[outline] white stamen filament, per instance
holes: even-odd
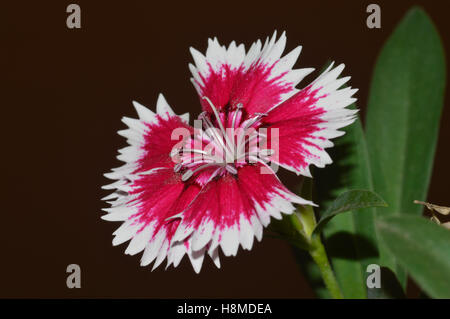
[[[241,163],[242,159],[253,158],[253,162],[260,162],[264,164],[269,160],[266,158],[262,160],[258,157],[269,157],[275,152],[270,149],[261,149],[255,144],[254,140],[266,135],[256,133],[252,127],[267,113],[254,113],[253,117],[242,122],[240,117],[242,114],[242,103],[238,104],[233,112],[231,124],[228,117],[224,119],[231,125],[231,137],[224,128],[224,124],[217,109],[208,97],[202,97],[208,102],[217,121],[217,125],[213,124],[209,115],[204,111],[198,119],[202,120],[203,126],[199,134],[194,134],[194,139],[201,141],[201,146],[206,142],[215,147],[218,147],[219,154],[212,155],[212,151],[205,151],[201,149],[193,148],[182,148],[177,151],[190,152],[201,156],[181,156],[181,163],[174,167],[175,172],[179,172],[183,167],[185,170],[181,177],[182,181],[186,181],[198,172],[212,166],[218,167],[212,174],[209,179],[210,180],[220,173],[227,172],[234,175],[238,174],[237,165]],[[242,134],[236,136],[235,131],[237,125],[242,130]],[[245,153],[247,145],[249,149]]]
[[[258,115],[246,121],[247,122],[243,129],[243,133],[239,138],[237,144],[240,151],[241,151],[241,148],[246,145],[249,141],[245,142],[247,141],[244,140],[247,135],[246,133],[249,128],[255,123],[263,116],[266,114],[258,113],[257,112]],[[260,135],[258,134],[253,134],[250,136],[254,136],[258,137]]]
[[[237,174],[237,170],[234,166],[228,165],[226,166],[226,170],[230,172],[230,173],[235,175]]]
[[[266,157],[268,156],[269,157],[271,156],[276,152],[272,149],[263,149],[261,150],[256,154]]]
[[[250,144],[250,142],[251,142],[256,138],[261,138],[259,137],[266,138],[268,137],[265,134],[257,132],[259,133],[255,134],[254,134],[250,136],[247,140],[245,144]]]
[[[247,152],[237,158],[237,161],[239,161],[246,158],[247,157],[259,156],[260,157],[269,157],[275,153],[275,151],[271,149],[262,149],[264,150],[259,150],[252,152]]]
[[[210,105],[216,118],[216,120],[219,126],[223,136],[226,140],[226,142],[231,148],[228,150],[232,151],[234,148],[234,143],[232,143],[229,139],[225,129],[222,123],[222,121],[220,117],[216,108],[211,101],[207,96],[203,96],[203,99],[207,100],[207,101]]]
[[[205,124],[206,129],[204,132],[207,137],[209,137],[209,139],[215,141],[219,144],[221,145],[224,150],[229,150],[226,145],[226,141],[224,144],[223,138],[218,134],[217,130],[210,121],[203,113],[201,116],[202,120],[206,125]],[[212,137],[210,134],[210,133],[213,135]]]
[[[182,176],[182,181],[185,181],[189,179],[192,175],[201,170],[208,167],[212,166],[216,166],[218,164],[216,163],[208,163],[210,164],[205,164],[193,170],[190,169],[185,172]]]
[[[205,151],[197,149],[191,149],[183,148],[183,150],[182,148],[183,152],[192,153],[196,153],[206,155],[207,155],[209,154]]]
[[[235,123],[238,113],[242,107],[242,103],[238,103],[236,107],[237,107],[237,109],[234,113],[233,115],[232,126],[233,130],[235,127]]]
[[[269,159],[265,158],[261,158],[256,156],[257,157],[253,156],[249,156],[249,159],[251,159],[255,162],[257,162],[261,163],[265,165],[267,164],[268,161],[269,163]]]

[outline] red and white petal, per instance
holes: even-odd
[[[158,112],[155,113],[137,102],[132,101],[139,117],[138,119],[125,117],[121,120],[128,126],[128,129],[118,131],[119,135],[123,136],[127,139],[129,146],[120,149],[117,158],[121,161],[125,162],[124,166],[112,169],[112,172],[105,174],[105,177],[115,180],[133,180],[149,170],[161,167],[173,167],[175,164],[171,157],[172,148],[183,140],[183,136],[172,136],[173,131],[178,128],[185,129],[186,135],[194,130],[188,124],[189,114],[184,114],[177,117],[161,93],[158,98],[156,108]]]
[[[263,227],[268,225],[271,217],[280,218],[280,213],[290,214],[296,209],[291,203],[306,204],[312,204],[311,202],[303,199],[290,192],[283,186],[274,173],[266,174],[261,174],[262,164],[244,166],[239,169],[237,176],[228,174],[218,179],[213,180],[203,187],[196,198],[185,210],[179,226],[173,238],[174,243],[179,242],[184,242],[188,248],[188,255],[194,267],[201,267],[202,258],[196,253],[206,249],[215,262],[219,262],[215,252],[220,247],[225,256],[236,256],[239,245],[248,250],[252,248],[254,237],[261,241]]]
[[[274,162],[289,170],[305,176],[311,176],[308,165],[313,164],[318,167],[322,167],[333,162],[324,149],[333,146],[331,139],[345,134],[338,130],[354,122],[357,110],[345,108],[357,100],[351,96],[358,90],[350,87],[340,89],[351,77],[338,78],[344,68],[343,64],[333,68],[331,64],[316,80],[293,96],[270,111],[263,121],[263,126],[268,128],[268,143],[271,144],[272,137],[277,131],[278,137],[278,145],[268,147],[279,151],[270,159]],[[279,129],[274,132],[270,129]]]
[[[161,93],[158,97],[156,109],[157,109],[157,113],[162,117],[166,119],[170,117],[175,116],[175,114],[174,112],[162,94]]]
[[[156,269],[166,258],[170,247],[170,241],[167,240],[166,239],[160,249],[152,268],[152,271]]]
[[[166,270],[171,264],[175,267],[177,267],[186,253],[188,249],[187,248],[184,241],[180,241],[176,242],[172,242],[172,244],[168,252],[167,257],[167,261]]]
[[[206,251],[206,247],[204,247],[201,249],[196,251],[191,249],[190,248],[187,254],[192,265],[196,273],[199,273],[202,267],[203,262]]]
[[[259,112],[265,112],[283,101],[297,92],[295,86],[314,69],[292,69],[301,51],[301,47],[298,47],[280,59],[286,44],[286,37],[284,32],[277,41],[276,31],[271,39],[267,39],[263,48],[259,40],[253,44],[246,55],[243,44],[237,46],[233,41],[228,48],[220,45],[216,38],[209,41],[208,48],[205,56],[195,49],[191,48],[195,64],[189,66],[193,76],[192,81],[201,99],[203,110],[210,111],[210,105],[203,97],[208,97],[215,106],[220,109],[228,105],[235,108],[240,103],[250,115]]]
[[[260,224],[256,219],[256,217],[250,218],[250,220],[249,220],[243,216],[241,216],[239,222],[239,242],[240,242],[243,249],[247,250],[251,250],[252,246],[253,246],[254,236],[256,236],[258,240],[262,240],[258,233],[257,235],[253,226],[251,225]],[[262,231],[261,233],[262,236]],[[261,229],[262,230],[262,226]]]
[[[168,263],[172,261],[176,266],[187,251],[185,247],[171,251],[172,238],[180,222],[180,218],[173,218],[187,207],[196,197],[200,188],[195,185],[187,186],[181,181],[181,177],[170,168],[153,169],[149,174],[140,175],[138,179],[128,183],[130,188],[127,194],[122,194],[112,203],[112,207],[104,210],[108,212],[102,219],[113,221],[123,221],[122,225],[114,232],[113,245],[118,245],[130,240],[129,245],[124,253],[134,255],[144,251],[141,261],[142,267],[154,262],[153,270],[157,267],[169,256]]]
[[[208,249],[208,254],[218,269],[219,268],[221,267],[219,256],[219,249],[217,248],[215,249]]]
[[[143,254],[141,258],[141,266],[146,266],[153,262],[157,257],[161,251],[162,248],[164,243],[167,239],[167,234],[165,230],[166,229],[162,229],[153,237],[152,241],[149,241],[145,247],[144,253]],[[164,251],[161,252],[164,253]]]
[[[189,135],[192,129],[188,124],[188,115],[176,116],[164,98],[161,94],[156,105],[157,112],[154,113],[139,103],[133,102],[139,117],[138,119],[122,118],[128,129],[118,132],[127,138],[129,145],[119,151],[119,160],[126,162],[123,166],[113,169],[111,173],[104,174],[106,177],[116,181],[111,184],[101,187],[115,191],[104,198],[112,207],[104,209],[108,214],[102,216],[103,219],[113,221],[123,221],[123,225],[116,230],[113,245],[118,245],[127,241],[131,240],[125,253],[133,255],[145,250],[142,260],[143,265],[148,264],[155,260],[155,265],[159,265],[165,258],[170,247],[170,241],[179,223],[179,219],[165,220],[184,209],[182,202],[190,199],[183,196],[185,188],[180,178],[173,170],[174,163],[171,157],[172,147],[183,140],[182,136],[171,137],[174,129],[183,128]]]

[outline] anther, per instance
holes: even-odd
[[[264,156],[270,156],[274,154],[276,152],[272,149],[261,149],[263,150],[259,150],[259,155]]]
[[[175,165],[174,168],[174,172],[176,172],[180,171],[181,167],[182,169],[182,165],[183,164],[179,163]]]
[[[191,170],[187,170],[182,176],[182,180],[183,182],[188,180],[193,174],[193,171]]]
[[[235,174],[233,175],[237,174],[237,171],[235,167],[230,165],[227,165],[226,168],[226,170],[232,174]]]
[[[173,157],[179,154],[180,150],[179,148],[173,148],[170,153],[170,157]]]

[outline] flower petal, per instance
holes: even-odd
[[[175,164],[171,157],[172,148],[178,143],[182,142],[185,136],[173,134],[174,130],[181,129],[188,136],[194,130],[187,124],[188,116],[176,116],[162,95],[159,95],[156,114],[137,102],[132,102],[140,119],[123,118],[123,122],[130,128],[119,133],[127,138],[130,145],[120,150],[118,159],[125,162],[123,166],[114,169],[104,176],[117,181],[111,184],[103,186],[104,189],[116,190],[103,200],[110,200],[111,208],[103,209],[108,213],[101,218],[111,221],[123,221],[122,225],[115,231],[113,245],[118,245],[131,239],[125,253],[132,255],[144,251],[140,264],[147,265],[155,260],[155,268],[165,259],[170,248],[171,239],[180,222],[180,218],[170,218],[180,213],[190,202],[195,197],[196,187],[192,187],[187,190],[179,175],[174,172],[173,168]]]
[[[122,204],[109,209],[104,209],[110,213],[101,218],[108,220],[119,220],[125,222],[115,231],[113,245],[119,245],[131,239],[125,253],[132,255],[144,251],[141,261],[141,265],[146,266],[155,260],[154,269],[170,254],[173,236],[180,223],[180,218],[173,218],[187,207],[198,194],[200,187],[193,185],[187,187],[181,180],[180,175],[174,172],[172,168],[161,168],[144,175],[129,183],[131,189],[129,193],[122,198]],[[172,261],[177,265],[183,256],[188,250],[184,248],[172,253]],[[174,258],[173,253],[178,254]]]
[[[261,241],[262,233],[262,226],[268,226],[271,217],[281,217],[280,213],[291,214],[295,209],[292,203],[305,204],[313,204],[288,191],[281,183],[273,172],[268,173],[267,166],[259,165],[247,165],[239,168],[237,176],[228,174],[218,179],[213,180],[203,187],[196,198],[183,213],[183,218],[173,238],[174,242],[186,241],[193,257],[197,252],[207,248],[210,255],[215,257],[215,251],[219,246],[226,256],[236,255],[239,245],[248,250],[252,247],[254,235]],[[195,259],[195,267],[199,267],[199,259]],[[261,169],[266,167],[265,175]]]
[[[221,46],[216,38],[208,41],[208,48],[205,56],[195,49],[191,48],[195,64],[189,66],[193,76],[192,81],[201,99],[203,110],[211,111],[210,105],[202,97],[207,96],[217,108],[221,109],[227,106],[236,107],[239,103],[245,108],[249,115],[259,112],[265,112],[297,92],[295,86],[314,69],[306,69],[292,70],[302,48],[298,47],[280,59],[285,48],[286,40],[285,32],[276,41],[276,31],[270,40],[266,40],[265,44],[262,48],[259,40],[253,44],[246,56],[243,44],[237,46],[233,41],[228,48]]]
[[[152,169],[163,167],[173,167],[175,164],[171,157],[172,148],[183,140],[187,136],[192,133],[193,128],[188,125],[188,116],[184,115],[180,116],[175,115],[165,99],[160,93],[157,103],[157,112],[156,114],[144,106],[134,101],[133,104],[139,116],[139,120],[125,117],[121,120],[128,126],[128,129],[117,132],[128,139],[129,146],[119,150],[118,159],[126,163],[126,164],[120,167],[113,169],[111,173],[104,174],[107,178],[116,179],[133,179],[140,174],[144,173]],[[176,129],[180,130],[175,132],[184,132],[184,135],[174,134]]]
[[[281,104],[271,110],[263,120],[263,126],[268,128],[268,139],[269,147],[279,152],[271,157],[272,161],[287,169],[306,176],[311,176],[309,169],[310,163],[322,168],[333,161],[324,149],[333,146],[332,139],[345,133],[337,130],[354,122],[357,110],[348,109],[344,108],[357,100],[351,96],[358,90],[349,88],[338,89],[348,81],[350,77],[338,78],[344,67],[343,63],[333,69],[333,64],[312,83]],[[274,134],[278,134],[278,145],[271,145],[277,143]]]

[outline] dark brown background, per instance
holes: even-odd
[[[100,220],[101,208],[106,206],[99,199],[107,194],[99,188],[108,181],[101,174],[121,164],[115,159],[117,149],[126,144],[115,132],[125,126],[119,121],[122,116],[135,116],[131,101],[135,99],[153,109],[158,92],[163,92],[178,114],[187,111],[198,115],[199,102],[189,80],[188,62],[192,61],[187,48],[192,45],[202,51],[206,49],[207,37],[216,36],[225,44],[235,39],[248,45],[258,38],[264,38],[276,29],[288,31],[288,51],[301,43],[304,49],[296,66],[321,68],[328,59],[346,63],[345,75],[352,75],[351,85],[360,88],[358,105],[364,110],[373,66],[382,44],[409,7],[416,3],[421,4],[432,17],[441,33],[447,53],[450,45],[448,12],[441,1],[374,1],[382,6],[382,30],[370,30],[365,26],[367,1],[240,1],[181,2],[173,1],[78,1],[82,10],[82,30],[66,29],[66,7],[71,1],[40,2],[31,4],[2,4],[1,50],[7,57],[2,59],[2,82],[3,178],[1,232],[0,297],[313,297],[312,291],[306,284],[288,246],[283,242],[267,237],[250,252],[240,251],[236,258],[222,258],[222,269],[217,271],[208,258],[200,275],[194,273],[186,258],[178,269],[151,271],[138,265],[140,256],[124,256],[125,245],[111,247],[112,233],[119,225]],[[440,135],[429,200],[438,204],[449,204],[450,153],[448,148],[450,108],[447,104],[442,118]],[[72,263],[80,264],[82,271],[82,288],[69,290],[66,286],[66,266]]]

